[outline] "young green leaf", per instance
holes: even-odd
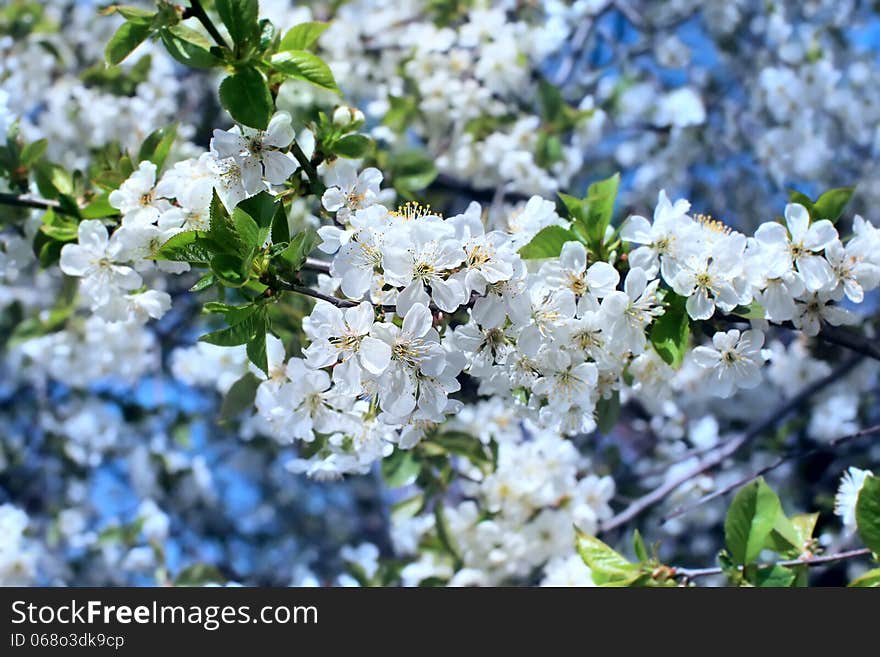
[[[215,189],[209,211],[210,222],[207,237],[215,244],[217,252],[224,252],[244,257],[252,250],[241,238],[238,234],[236,227],[219,198]]]
[[[320,87],[333,91],[339,92],[332,72],[327,64],[318,56],[303,50],[287,50],[273,55],[270,62],[275,69],[289,77],[303,80]]]
[[[292,238],[288,246],[279,256],[289,270],[294,271],[298,271],[304,264],[307,256],[313,249],[318,241],[318,235],[313,229],[309,228],[299,233]]]
[[[248,269],[249,263],[237,255],[225,253],[221,253],[216,255],[211,259],[210,264],[211,270],[217,279],[225,286],[236,288],[244,286],[248,281]]]
[[[20,164],[26,167],[30,167],[40,159],[45,153],[48,146],[48,140],[44,138],[32,142],[24,146],[20,155]]]
[[[880,477],[874,476],[867,476],[860,490],[856,504],[856,523],[859,534],[866,546],[874,553],[880,555]]]
[[[261,248],[268,234],[268,230],[263,232],[252,217],[240,207],[236,207],[233,212],[232,219],[237,234],[247,248],[250,254],[256,249]]]
[[[297,25],[288,30],[281,40],[279,50],[283,51],[292,50],[307,50],[312,46],[329,26],[327,22],[306,22]]]
[[[763,477],[743,487],[736,495],[727,513],[724,525],[725,540],[731,556],[736,564],[748,564],[753,563],[762,550],[782,511],[781,504],[777,495],[765,484]]]
[[[213,243],[200,231],[184,231],[174,235],[159,247],[153,255],[154,260],[185,262],[196,264],[206,264],[210,262],[215,253]]]
[[[219,91],[221,103],[235,120],[247,126],[260,130],[266,130],[274,108],[273,102],[266,78],[260,71],[252,66],[243,66],[234,74],[226,78],[221,82]]]
[[[210,584],[223,584],[226,580],[215,566],[208,564],[196,564],[186,568],[178,574],[174,581],[174,586],[187,587],[201,587]]]
[[[382,460],[381,467],[383,477],[388,487],[397,488],[412,483],[415,479],[421,469],[420,463],[415,459],[411,450],[396,449],[389,457]]]
[[[847,587],[873,587],[880,588],[880,568],[876,568],[864,573],[849,583]]]
[[[620,414],[620,398],[618,390],[614,390],[610,398],[601,397],[596,404],[597,425],[599,432],[603,435],[608,435],[615,427]]]
[[[849,202],[855,190],[855,187],[844,187],[829,190],[820,195],[818,199],[814,202],[810,213],[813,220],[816,221],[824,219],[829,219],[833,224],[837,222],[842,214],[845,207]]]
[[[585,564],[591,569],[593,581],[599,586],[617,583],[629,583],[640,575],[640,566],[631,562],[597,538],[577,530],[576,544],[578,552]]]
[[[642,564],[650,560],[650,556],[644,540],[638,529],[635,529],[633,536],[633,546],[636,556]]]
[[[250,361],[268,376],[268,363],[267,358],[266,335],[265,314],[264,312],[262,328],[258,327],[257,331],[253,337],[248,342],[246,346],[246,352]]]
[[[221,65],[222,61],[211,52],[211,45],[207,38],[195,30],[182,24],[178,24],[171,27],[160,30],[159,35],[162,42],[169,54],[176,60],[187,67],[199,69],[209,69]]]
[[[149,24],[130,22],[126,22],[121,25],[110,39],[105,49],[105,56],[106,60],[109,65],[118,65],[138,46],[149,36],[152,30]]]
[[[774,565],[758,568],[754,578],[754,584],[759,587],[791,587],[795,581],[797,575],[793,570],[779,565]]]
[[[390,164],[390,173],[395,187],[404,195],[410,195],[414,192],[425,188],[431,184],[438,175],[438,171],[434,162],[424,151],[416,149],[408,149],[393,153]]]
[[[258,11],[258,0],[216,0],[215,7],[223,23],[226,27],[235,45],[240,47],[256,41],[259,36]]]
[[[277,210],[281,203],[276,200],[274,196],[265,191],[248,198],[240,202],[236,207],[242,210],[255,220],[261,228],[270,227]]]
[[[278,202],[271,220],[271,236],[273,244],[281,244],[290,240],[288,216],[283,203]]]
[[[618,192],[620,177],[619,172],[604,180],[597,181],[589,186],[585,199],[587,210],[584,228],[590,240],[590,245],[594,247],[603,244],[606,231],[611,222],[616,198]]]
[[[689,318],[685,306],[686,300],[681,296],[670,293],[665,298],[666,308],[664,314],[655,321],[650,330],[650,341],[658,355],[668,364],[674,368],[678,368],[682,363],[689,344],[690,329]]]
[[[350,134],[339,139],[332,147],[334,153],[342,157],[354,159],[361,158],[367,154],[373,143],[369,138],[364,135],[358,134]]]
[[[570,231],[560,226],[552,225],[544,228],[535,235],[529,243],[522,247],[519,251],[520,256],[524,259],[537,259],[558,257],[564,244],[573,241],[578,241],[576,235]]]
[[[199,341],[221,346],[234,346],[246,344],[252,340],[260,329],[265,330],[265,319],[264,310],[260,310],[257,306],[251,305],[240,309],[233,320],[228,312],[226,321],[230,321],[231,326],[200,336]]]
[[[157,169],[161,169],[169,153],[177,134],[177,122],[170,125],[156,130],[149,135],[142,144],[138,156],[138,162],[149,161],[155,164]]]

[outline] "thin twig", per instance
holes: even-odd
[[[880,433],[880,425],[875,425],[850,434],[838,437],[822,446],[818,446],[808,450],[789,453],[781,456],[774,462],[733,483],[706,495],[688,505],[683,505],[676,508],[661,519],[662,523],[683,515],[704,504],[719,497],[723,496],[776,469],[789,461],[802,459],[852,440],[875,434]]]
[[[357,306],[357,302],[345,299],[341,299],[318,291],[305,286],[291,283],[284,285],[284,289],[330,303],[338,308],[347,308]]]
[[[568,55],[561,63],[554,77],[554,84],[559,87],[566,84],[574,71],[575,65],[582,55],[584,46],[589,36],[592,32],[599,18],[598,16],[591,19],[586,17],[581,22],[572,38]]]
[[[776,566],[787,567],[803,566],[812,567],[820,566],[839,561],[871,555],[871,550],[867,548],[860,548],[828,555],[818,556],[803,557],[796,559],[778,562],[774,564],[767,564],[766,567]],[[675,576],[680,576],[687,579],[691,579],[720,574],[724,572],[722,568],[718,567],[695,569],[681,568],[675,567],[674,572]]]
[[[625,524],[660,502],[686,482],[719,465],[746,444],[776,424],[810,398],[829,385],[835,382],[862,359],[857,355],[847,360],[828,375],[812,383],[797,394],[774,409],[761,420],[755,423],[742,434],[718,446],[717,450],[709,454],[695,465],[674,479],[666,482],[636,500],[601,526],[600,532],[607,532]]]
[[[295,141],[290,145],[290,150],[303,170],[307,175],[314,192],[319,189],[322,185],[315,166],[306,155],[297,142]]]
[[[0,193],[0,204],[4,205],[46,210],[51,209],[62,214],[72,214],[63,209],[58,201],[40,198],[24,194],[20,195],[9,193]]]
[[[219,46],[225,49],[230,50],[231,49],[210,18],[199,0],[190,0],[191,9],[183,14],[185,18],[190,15],[196,18],[205,28],[217,44]]]

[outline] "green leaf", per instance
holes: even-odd
[[[277,209],[282,204],[276,201],[274,196],[265,191],[263,191],[258,194],[248,198],[240,202],[237,207],[247,213],[262,228],[271,227]]]
[[[845,207],[849,202],[855,190],[855,187],[844,187],[829,190],[820,195],[813,205],[812,209],[810,214],[814,221],[825,219],[829,220],[833,223],[837,222],[842,214]]]
[[[453,559],[456,570],[461,567],[462,561],[457,546],[449,529],[443,506],[440,502],[434,505],[435,527],[438,538],[447,552]]]
[[[355,159],[364,157],[372,146],[373,141],[364,135],[358,134],[350,134],[339,139],[332,147],[333,152],[338,155],[347,158]]]
[[[812,201],[809,197],[802,193],[794,190],[790,191],[789,202],[802,205],[808,210],[812,221],[827,219],[834,223],[838,221],[845,207],[850,200],[856,187],[843,187],[829,190],[820,195],[816,201]]]
[[[411,121],[418,113],[418,105],[416,99],[409,96],[398,97],[393,95],[388,97],[390,107],[382,119],[382,123],[390,128],[396,133],[400,133],[404,132]]]
[[[298,271],[302,267],[308,255],[313,249],[318,241],[318,235],[313,229],[309,228],[294,236],[285,250],[279,254],[279,257],[291,271]]]
[[[262,247],[265,240],[268,235],[268,230],[263,232],[252,217],[240,207],[236,207],[233,212],[232,219],[237,234],[244,244],[249,248],[249,252]]]
[[[726,545],[735,563],[743,565],[753,563],[761,552],[782,511],[781,504],[778,497],[761,478],[744,486],[736,495],[727,513],[724,526]]]
[[[215,7],[236,46],[245,46],[251,41],[256,41],[259,37],[258,10],[258,0],[216,0]]]
[[[747,306],[738,306],[731,311],[731,314],[747,319],[763,320],[766,316],[766,312],[759,302],[754,301]]]
[[[759,587],[791,587],[797,576],[795,572],[788,568],[778,565],[759,567],[754,578],[754,584]]]
[[[574,233],[560,226],[552,225],[540,230],[532,239],[529,243],[522,247],[519,251],[520,256],[524,259],[537,259],[558,257],[564,244],[573,241],[579,241]]]
[[[207,584],[223,584],[226,580],[215,566],[208,564],[196,564],[184,569],[178,574],[174,581],[174,585],[183,587],[198,586],[203,586]]]
[[[248,271],[249,263],[237,255],[225,253],[221,253],[214,256],[210,261],[211,270],[217,279],[225,286],[236,288],[244,286],[248,281]]]
[[[582,219],[584,229],[590,240],[590,245],[601,245],[604,241],[606,231],[611,222],[620,179],[619,172],[604,180],[598,181],[590,185],[585,200],[587,208],[586,218]]]
[[[221,103],[235,120],[247,126],[260,130],[266,130],[274,108],[270,91],[265,77],[260,71],[252,66],[244,66],[234,74],[226,78],[221,82],[219,91]]]
[[[153,256],[153,260],[160,260],[191,263],[196,264],[208,264],[215,254],[214,244],[200,231],[184,231],[174,235],[158,248]]]
[[[791,190],[789,197],[789,202],[799,204],[805,207],[812,213],[813,203],[812,199],[800,192],[795,190]]]
[[[85,207],[80,212],[82,219],[95,219],[119,215],[119,210],[110,205],[109,200],[109,194],[104,194],[94,199]]]
[[[117,13],[129,21],[137,23],[150,24],[157,13],[140,7],[121,5],[112,5],[102,10],[98,13],[104,14]]]
[[[876,568],[864,573],[849,583],[847,587],[875,587],[880,588],[880,568]]]
[[[221,65],[222,61],[210,52],[211,45],[207,38],[195,30],[184,25],[180,24],[172,27],[160,30],[159,34],[163,44],[171,56],[176,60],[187,67],[199,69],[208,69]]]
[[[577,530],[576,542],[577,550],[586,565],[591,569],[593,581],[600,586],[618,583],[627,584],[632,582],[640,573],[640,568],[638,564],[631,563],[627,559],[597,538]]]
[[[242,241],[237,232],[236,227],[219,198],[215,189],[209,211],[209,229],[206,236],[216,245],[216,251],[235,254],[243,258],[252,250]]]
[[[78,233],[78,221],[71,217],[60,213],[56,213],[50,208],[44,214],[42,218],[41,232],[55,240],[62,242],[76,241]]]
[[[227,313],[227,320],[231,322],[231,326],[200,336],[199,341],[221,346],[235,346],[248,343],[255,337],[258,331],[265,328],[265,310],[253,305],[242,307],[234,318],[236,322],[230,319],[231,315]]]
[[[858,532],[864,543],[873,553],[880,555],[880,477],[868,475],[865,479],[859,493],[856,505],[856,523]]]
[[[323,22],[306,22],[297,25],[288,30],[281,40],[279,50],[306,50],[312,46],[329,26],[329,23]]]
[[[157,169],[161,170],[176,137],[178,124],[174,123],[170,125],[156,130],[149,135],[143,142],[139,151],[138,158],[138,162],[149,161],[155,164]]]
[[[264,315],[264,322],[262,328],[258,330],[251,340],[249,340],[246,346],[246,352],[251,362],[261,370],[268,376],[268,367],[267,356],[266,337],[265,314]]]
[[[546,80],[542,79],[539,82],[538,93],[541,109],[541,117],[544,123],[551,124],[557,123],[562,119],[563,113],[564,101],[558,88]]]
[[[394,153],[391,159],[390,172],[395,187],[405,195],[425,188],[431,184],[438,175],[438,171],[434,162],[425,152],[417,149],[409,149]]]
[[[394,452],[388,457],[383,460],[381,466],[383,477],[387,485],[392,488],[396,488],[412,483],[421,470],[421,464],[417,462],[411,450],[403,450],[395,447]]]
[[[647,547],[641,534],[638,529],[635,529],[633,536],[633,546],[635,554],[641,563],[649,562],[650,556]]]
[[[490,457],[479,440],[470,434],[458,431],[446,431],[431,438],[430,442],[440,445],[446,452],[464,457],[468,459],[473,463],[477,465],[483,464],[489,461]]]
[[[688,347],[690,331],[689,318],[685,306],[686,300],[682,297],[673,293],[668,293],[665,298],[666,306],[664,314],[654,321],[650,331],[650,340],[655,350],[665,362],[674,368],[678,368],[682,363]]]
[[[290,240],[289,227],[287,213],[283,203],[279,202],[276,207],[271,222],[271,235],[273,244],[281,244]]]
[[[22,150],[20,156],[20,162],[23,166],[28,167],[32,166],[35,163],[44,155],[48,145],[48,140],[44,138],[27,144]]]
[[[212,272],[207,272],[201,276],[197,282],[188,290],[191,292],[197,292],[202,291],[210,287],[216,283],[216,279]]]
[[[123,61],[129,54],[149,36],[152,30],[149,24],[130,22],[126,22],[121,25],[110,39],[105,49],[105,57],[108,64],[113,65],[117,65]]]
[[[614,390],[610,398],[600,398],[596,405],[597,425],[599,432],[603,435],[608,435],[616,425],[620,414],[620,399],[618,390]]]
[[[270,63],[278,71],[289,77],[303,80],[315,85],[335,92],[339,91],[332,72],[327,64],[318,56],[303,50],[286,50],[272,56]]]

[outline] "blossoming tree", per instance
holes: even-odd
[[[880,284],[880,228],[848,208],[876,193],[833,185],[871,139],[878,75],[855,57],[841,63],[823,52],[825,31],[839,27],[839,13],[787,5],[768,10],[745,3],[648,3],[644,12],[629,2],[317,2],[293,9],[283,1],[225,0],[85,8],[77,2],[14,2],[0,13],[3,241],[0,256],[4,388],[0,449],[0,582],[279,582],[253,567],[262,553],[283,554],[284,584],[329,581],[367,585],[680,585],[704,582],[796,587],[842,571],[851,585],[880,585],[880,479],[867,468],[877,459],[875,291]],[[313,535],[278,520],[296,485],[315,497],[368,487],[361,509],[348,498],[321,502],[348,517],[336,574],[310,564],[309,546],[286,553],[278,545]],[[726,70],[749,93],[710,98],[718,71],[688,62],[696,21],[731,61]],[[723,148],[748,148],[764,169],[726,189],[727,162],[714,148],[718,121],[730,134]],[[750,19],[762,68],[757,80],[726,37]],[[129,481],[134,508],[107,512],[108,475]],[[637,62],[647,53],[662,67],[692,76],[674,88]],[[226,524],[209,520],[213,509],[240,506],[242,498],[259,498]],[[836,89],[803,117],[798,103],[819,95],[817,76]],[[808,192],[764,193],[794,176],[810,178]],[[811,125],[834,152],[796,144]],[[33,483],[40,467],[60,477],[43,491]],[[737,227],[697,211],[738,214]],[[248,543],[247,557],[233,557],[231,538]],[[100,41],[105,61],[85,65]],[[687,186],[700,205],[669,191]],[[854,98],[865,105],[864,115],[847,114]],[[783,42],[781,62],[764,61]]]

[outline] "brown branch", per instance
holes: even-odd
[[[58,201],[40,198],[24,194],[21,195],[9,193],[0,193],[0,204],[4,205],[45,210],[51,209],[56,212],[63,214],[73,214],[63,209]]]
[[[844,443],[874,434],[880,433],[880,425],[875,425],[853,433],[838,437],[823,445],[804,451],[793,452],[782,456],[772,463],[735,482],[702,497],[692,504],[679,506],[662,518],[660,522],[664,523],[687,513],[700,506],[739,488],[760,477],[776,469],[789,461],[802,459]]]
[[[766,564],[766,567],[776,566],[787,567],[803,566],[814,567],[825,565],[839,561],[871,555],[871,550],[867,548],[860,548],[828,555],[803,557],[797,559],[782,561],[772,564]],[[680,576],[686,579],[692,579],[724,573],[721,567],[713,567],[711,568],[692,569],[684,568],[673,568],[675,576]]]
[[[774,426],[806,401],[826,387],[837,381],[860,361],[861,357],[857,355],[844,362],[828,375],[812,383],[797,394],[774,409],[762,419],[754,424],[738,437],[730,439],[675,479],[666,482],[636,500],[601,526],[600,533],[606,532],[626,524],[663,500],[682,485],[701,474],[718,466],[743,446]]]

